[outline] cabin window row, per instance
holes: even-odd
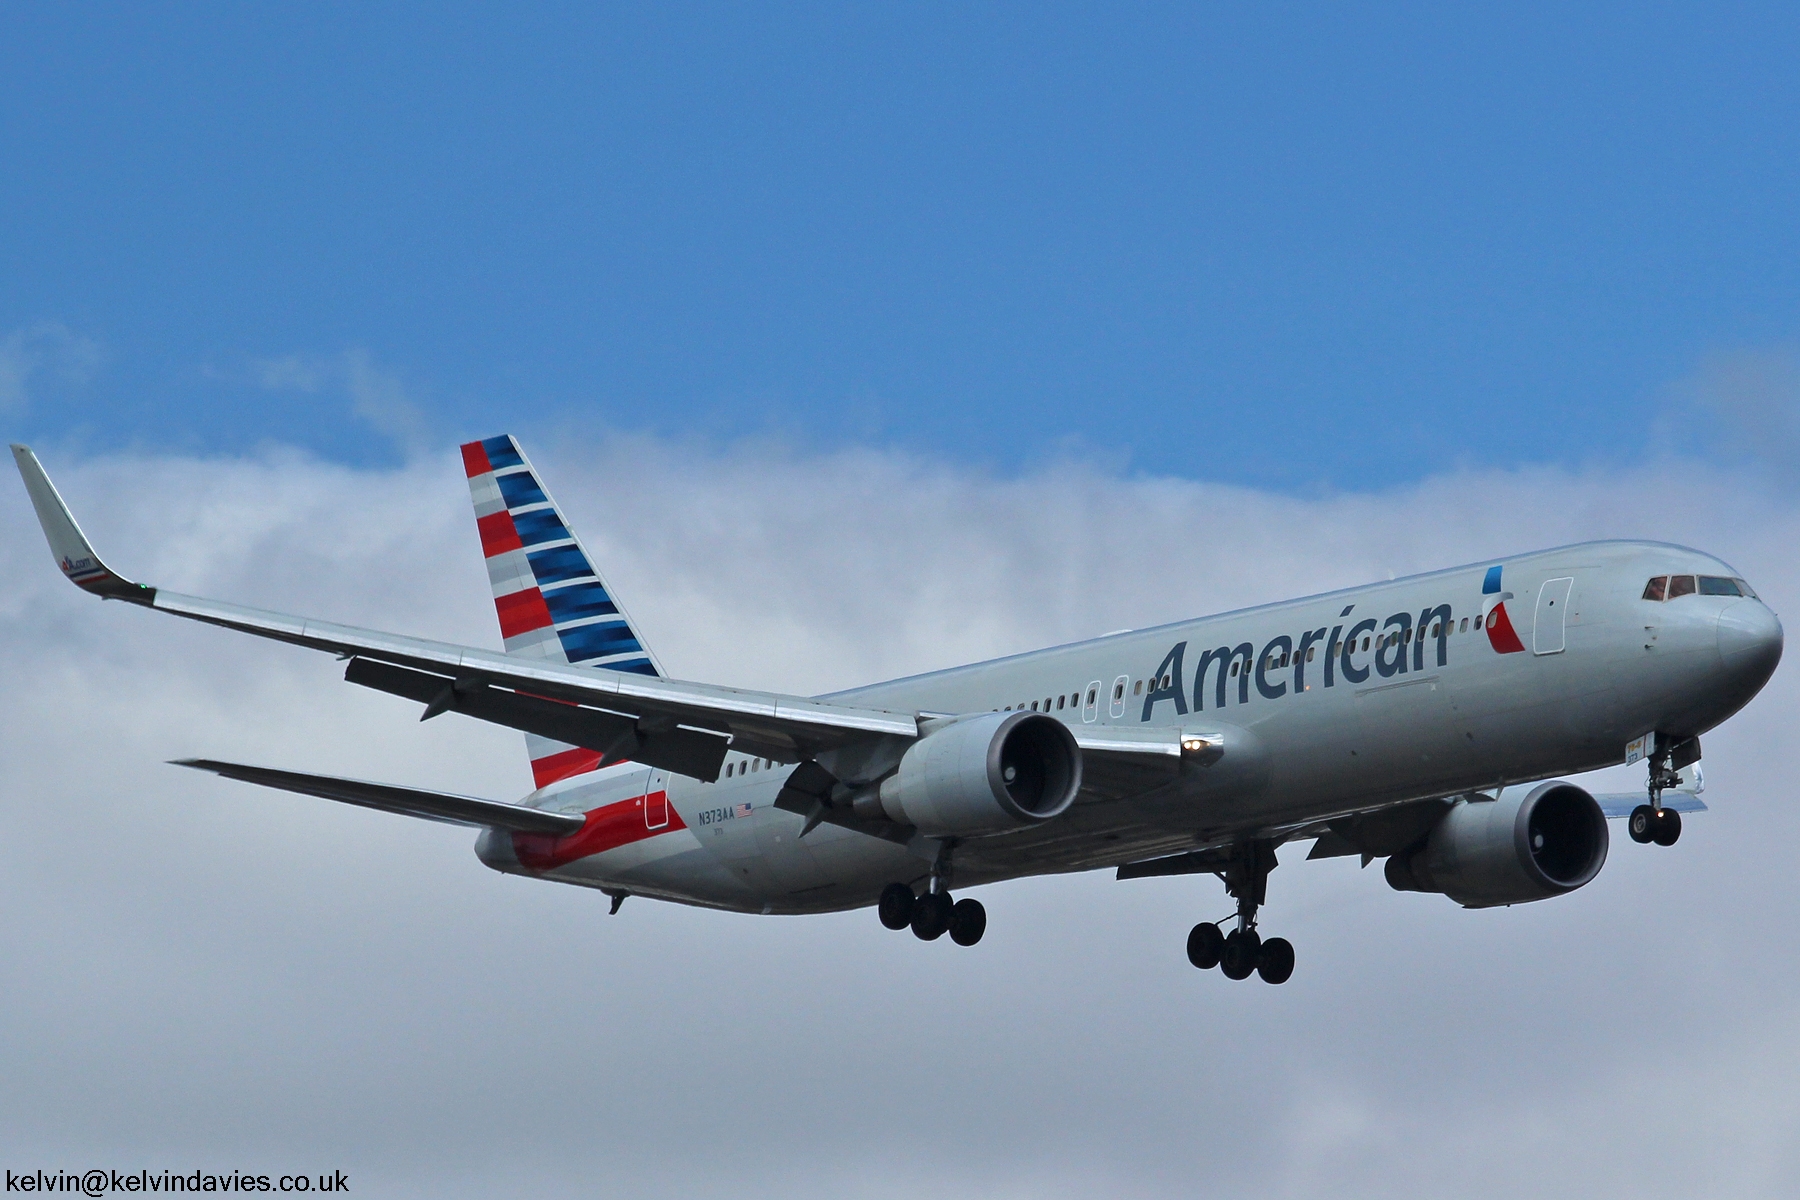
[[[1682,575],[1653,576],[1647,583],[1642,596],[1643,600],[1660,602],[1694,594],[1713,596],[1739,596],[1755,598],[1755,594],[1744,580],[1729,577]]]
[[[727,762],[724,773],[726,778],[762,770],[773,770],[776,765],[772,760],[764,758]]]

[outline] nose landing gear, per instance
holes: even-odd
[[[1228,979],[1242,980],[1254,973],[1270,984],[1281,984],[1291,977],[1296,962],[1293,947],[1285,938],[1262,939],[1256,928],[1256,911],[1266,900],[1267,873],[1278,865],[1272,841],[1256,841],[1235,847],[1223,870],[1215,871],[1237,902],[1237,926],[1227,935],[1214,923],[1200,923],[1191,930],[1186,947],[1190,963],[1203,971],[1217,966]]]
[[[1682,785],[1680,769],[1700,760],[1699,740],[1692,737],[1675,743],[1658,733],[1654,751],[1648,758],[1648,803],[1635,807],[1628,819],[1628,834],[1636,843],[1672,846],[1680,838],[1682,823],[1679,812],[1663,806],[1662,795],[1665,790]]]

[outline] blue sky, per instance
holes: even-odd
[[[70,446],[240,453],[273,441],[368,465],[505,429],[539,440],[570,432],[875,445],[1012,472],[1062,456],[1288,491],[1387,488],[1457,465],[1625,463],[1660,449],[1754,449],[1759,415],[1790,413],[1800,324],[1800,17],[1791,6],[1259,7],[1252,13],[1169,7],[733,6],[191,6],[14,7],[0,38],[0,414],[10,437]],[[1775,400],[1706,410],[1738,419],[1735,438],[1690,417],[1710,378],[1748,354]]]

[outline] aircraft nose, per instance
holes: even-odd
[[[1759,601],[1746,599],[1730,604],[1721,611],[1717,621],[1717,645],[1722,664],[1735,676],[1747,679],[1754,678],[1758,686],[1772,674],[1781,657],[1784,639],[1781,623],[1772,611]]]

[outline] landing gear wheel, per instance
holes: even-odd
[[[878,914],[881,922],[887,929],[896,931],[904,929],[910,925],[915,905],[915,897],[911,887],[903,883],[891,883],[882,891],[878,904]]]
[[[1191,965],[1202,970],[1209,970],[1219,964],[1225,938],[1215,923],[1201,923],[1192,928],[1187,941],[1187,954]]]
[[[1277,937],[1262,943],[1257,971],[1264,982],[1273,985],[1281,984],[1291,977],[1295,959],[1293,947],[1286,939]]]
[[[1232,933],[1226,937],[1222,949],[1219,964],[1221,972],[1228,978],[1236,980],[1246,979],[1256,969],[1261,949],[1260,936],[1253,930],[1240,930]]]
[[[948,931],[953,942],[962,946],[972,946],[979,942],[985,931],[987,920],[984,906],[977,900],[966,898],[955,903],[951,910],[948,922]]]
[[[1680,814],[1672,809],[1665,808],[1655,812],[1652,837],[1656,844],[1667,847],[1675,844],[1680,837],[1682,824]]]
[[[1628,819],[1628,832],[1633,841],[1642,844],[1647,844],[1652,841],[1657,823],[1654,810],[1647,804],[1642,804],[1633,809]]]
[[[918,897],[914,905],[910,923],[915,936],[923,940],[930,941],[941,937],[948,929],[953,907],[951,899],[946,893],[938,892]]]

